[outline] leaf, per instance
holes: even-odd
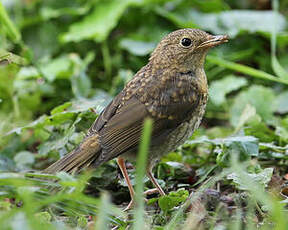
[[[257,116],[255,107],[251,106],[250,104],[246,104],[246,105],[239,119],[238,125],[237,126],[235,130],[236,130],[237,133],[246,123],[247,122],[251,119]],[[259,120],[261,120],[260,118]]]
[[[40,68],[43,73],[45,78],[49,81],[51,82],[55,80],[57,78],[68,78],[71,76],[72,72],[72,63],[68,55],[66,56],[61,56],[50,61],[50,62],[42,64]]]
[[[98,115],[112,99],[110,95],[103,91],[98,90],[93,97],[89,99],[83,98],[71,102],[67,102],[53,109],[50,116],[43,115],[34,121],[27,125],[13,129],[5,135],[10,135],[14,133],[21,134],[23,130],[32,129],[42,129],[46,126],[57,125],[70,121],[79,113],[89,111],[92,107]],[[95,120],[95,115],[94,118]]]
[[[171,192],[167,195],[163,196],[159,198],[158,203],[162,211],[166,212],[177,206],[181,203],[185,201],[188,198],[189,194],[187,190],[181,189],[175,192]]]
[[[19,56],[10,52],[6,52],[0,51],[0,65],[5,65],[13,63],[19,65],[23,65],[27,64],[28,61],[26,59]]]
[[[65,130],[64,134],[60,135],[58,134],[56,137],[54,136],[51,137],[51,140],[48,140],[41,144],[38,149],[39,149],[38,153],[41,155],[47,155],[49,152],[54,151],[60,151],[60,149],[62,153],[64,148],[65,150],[65,146],[68,142],[74,133],[76,128],[75,125],[81,121],[81,117],[79,115],[74,122],[70,125],[68,129]],[[70,113],[66,113],[64,114],[60,114],[58,115],[62,115],[59,119],[60,120],[56,122],[62,123],[67,121],[66,120],[63,116],[64,115],[70,115]],[[53,121],[53,122],[55,126],[55,121]]]
[[[243,175],[239,175],[235,173],[230,173],[232,174],[227,175],[227,179],[231,180],[235,183],[237,188],[243,190],[249,190],[249,187],[246,185],[244,180],[242,179],[244,175],[245,176],[247,180],[248,178],[253,183],[260,184],[263,188],[267,187],[267,186],[270,181],[273,174],[273,168],[265,168],[265,169],[258,173],[243,173]]]
[[[281,126],[276,126],[276,129],[275,134],[279,136],[280,137],[282,141],[288,142],[288,118],[286,122],[285,121],[285,119],[283,123],[286,123],[285,125]]]
[[[68,108],[72,106],[72,102],[67,102],[63,104],[54,108],[51,112],[51,115],[53,115],[57,113],[63,112],[64,111]]]
[[[33,155],[31,152],[26,151],[22,151],[20,152],[16,155],[15,154],[14,160],[16,164],[16,165],[18,168],[23,170],[24,169],[30,168],[30,166],[34,163],[35,159],[34,153]]]
[[[272,66],[273,70],[278,77],[288,80],[288,73],[282,66],[279,62],[276,56],[277,55],[272,55]]]
[[[6,154],[1,153],[0,156],[0,171],[13,171],[15,168],[15,163],[10,157],[6,156],[4,155]]]
[[[247,104],[249,104],[254,107],[255,107],[257,113],[263,120],[267,122],[273,118],[273,113],[275,110],[275,103],[274,105],[275,97],[274,92],[269,88],[262,86],[253,85],[247,90],[243,91],[236,96],[234,100],[234,102],[230,110],[230,121],[233,126],[236,127],[239,125],[241,115]]]
[[[233,155],[237,154],[240,160],[246,160],[250,158],[252,156],[258,156],[259,152],[258,139],[252,136],[230,136],[232,137],[223,138],[209,139],[205,137],[194,140],[189,140],[184,143],[189,144],[193,144],[208,143],[213,145],[217,147],[214,150],[214,154],[217,154],[216,163],[222,167],[226,167],[229,165],[230,161],[230,156]]]
[[[246,135],[252,135],[257,138],[262,142],[268,142],[277,141],[278,139],[273,130],[268,127],[265,123],[258,119],[253,120],[253,119],[248,122],[247,121],[247,125],[244,130],[244,131]]]
[[[35,217],[37,217],[37,220],[38,218],[40,222],[44,224],[48,222],[51,222],[52,217],[49,212],[45,211],[41,212],[35,213]]]
[[[122,39],[120,43],[120,47],[127,50],[128,51],[132,54],[138,56],[143,56],[148,54],[151,53],[156,46],[157,45],[153,42],[150,42],[138,41],[130,39]]]
[[[276,97],[276,107],[277,105],[276,111],[279,113],[283,114],[288,112],[288,99],[287,101],[288,95],[288,91],[285,91],[283,92],[279,95]]]
[[[77,55],[71,55],[71,59],[73,64],[73,74],[71,78],[72,90],[76,98],[86,97],[90,94],[91,88],[91,83],[90,79],[87,75],[86,73],[88,65],[92,62],[95,56],[93,52],[89,52],[86,56],[84,60],[80,59],[81,58]]]
[[[157,12],[161,15],[167,18],[173,22],[180,27],[185,28],[189,27],[191,28],[195,27],[195,25],[204,30],[212,31],[215,34],[227,34],[232,38],[236,36],[243,31],[247,31],[251,33],[260,32],[271,32],[274,30],[278,32],[283,31],[286,26],[286,20],[284,16],[279,13],[275,13],[272,11],[238,10],[234,10],[226,11],[219,13],[201,13],[193,9],[187,7],[180,10],[174,10],[170,12],[162,8],[157,8]]]
[[[87,5],[76,7],[69,7],[55,8],[45,7],[45,6],[41,8],[40,13],[41,17],[45,20],[50,20],[48,19],[56,18],[60,17],[64,15],[82,15],[86,13],[89,9],[88,4]]]
[[[21,39],[21,35],[17,28],[11,20],[8,15],[4,7],[0,1],[0,18],[1,24],[3,24],[10,38],[15,42],[19,42]]]
[[[209,139],[205,137],[194,140],[189,140],[184,143],[187,144],[193,144],[198,143],[196,144],[204,143],[208,143],[212,144],[216,146],[223,146],[223,145],[229,148],[240,151],[250,156],[257,156],[259,153],[258,143],[258,139],[252,136],[231,136],[229,137],[223,138]]]
[[[279,62],[277,56],[276,56],[277,38],[277,32],[275,28],[275,26],[273,30],[272,29],[271,44],[271,62],[272,68],[275,74],[279,77],[287,80],[288,78],[288,73],[282,66]],[[279,6],[278,2],[275,0],[274,0],[272,5],[274,13],[274,24],[277,25],[278,23],[276,15],[277,15]]]
[[[130,0],[120,0],[122,1],[114,0],[107,0],[105,1],[101,1],[97,3],[92,13],[85,17],[84,17],[82,21],[77,22],[73,24],[69,27],[69,31],[61,36],[61,40],[64,42],[72,42],[70,41],[78,42],[82,40],[89,39],[94,40],[98,42],[101,42],[106,39],[110,32],[117,24],[119,19],[132,1]]]
[[[213,81],[210,88],[209,93],[211,101],[216,105],[220,105],[224,103],[226,94],[227,94],[233,91],[237,90],[242,87],[248,84],[246,79],[237,77],[233,75],[229,75],[220,80],[216,81]]]

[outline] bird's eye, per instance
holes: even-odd
[[[181,45],[184,47],[189,47],[192,43],[192,42],[190,38],[183,38],[181,41]]]

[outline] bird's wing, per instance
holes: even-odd
[[[156,117],[152,117],[147,110],[144,104],[140,102],[136,97],[132,97],[118,112],[111,116],[109,115],[110,119],[105,122],[105,124],[98,132],[101,148],[102,150],[99,156],[95,161],[95,165],[98,165],[110,160],[130,150],[135,150],[140,140],[142,131],[143,123],[145,118],[149,117],[153,119],[152,145],[154,140],[159,139],[166,135],[180,124],[182,120],[176,119],[171,120],[167,119],[161,119]],[[187,104],[183,104],[183,106],[171,106],[171,110],[175,110],[185,113],[185,111],[188,107]],[[104,111],[101,116],[108,113]],[[100,117],[97,119],[104,119]],[[191,103],[189,107],[191,109]],[[94,124],[97,126],[97,122]]]
[[[123,98],[126,98],[125,90],[120,93],[104,110],[99,116],[88,132],[88,135],[98,134],[102,151],[95,161],[96,166],[116,157],[131,150],[135,150],[140,140],[144,120],[148,117],[152,118],[153,120],[152,145],[154,141],[166,136],[169,132],[173,130],[180,124],[187,119],[199,104],[200,97],[197,89],[187,81],[183,89],[186,94],[179,96],[179,100],[174,101],[173,96],[174,94],[181,95],[180,88],[176,85],[174,80],[173,80],[166,82],[162,89],[154,84],[146,84],[144,90],[145,94],[142,87],[142,93],[134,92],[132,96],[123,102]],[[143,95],[145,100],[143,103]],[[166,115],[164,117],[158,115]]]

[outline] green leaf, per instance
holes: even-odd
[[[40,222],[44,224],[48,222],[51,222],[52,217],[49,212],[43,211],[44,212],[39,212],[35,214],[35,215]]]
[[[69,27],[69,31],[61,36],[61,40],[64,42],[72,42],[70,41],[78,42],[87,39],[91,39],[96,41],[101,42],[106,39],[110,32],[117,24],[119,19],[132,1],[130,0],[120,0],[122,1],[114,0],[107,0],[105,1],[101,1],[97,3],[93,12],[87,16],[83,18],[83,20],[73,24]]]
[[[134,55],[138,56],[142,56],[147,55],[152,52],[156,45],[154,42],[150,42],[138,41],[130,39],[122,39],[120,43],[120,47],[127,50],[128,51]]]
[[[265,169],[258,173],[242,173],[245,175],[239,175],[235,173],[230,173],[232,174],[227,175],[227,179],[233,180],[233,181],[236,185],[237,188],[243,190],[249,190],[249,187],[246,186],[245,182],[242,178],[242,176],[244,176],[250,180],[253,184],[253,182],[260,185],[264,188],[267,187],[267,186],[270,181],[273,174],[273,168],[265,168]]]
[[[187,7],[180,10],[167,11],[162,8],[157,8],[157,12],[170,20],[180,27],[184,28],[197,26],[202,29],[210,31],[216,34],[228,34],[230,37],[234,37],[243,31],[247,31],[251,33],[260,32],[271,32],[275,30],[279,32],[284,30],[286,26],[286,19],[282,14],[271,11],[240,10],[236,10],[224,11],[220,13],[202,13],[195,10]],[[277,21],[277,24],[274,22]]]
[[[57,113],[63,112],[64,111],[71,106],[72,106],[72,102],[67,102],[63,104],[54,108],[51,112],[51,115],[53,115]]]
[[[43,72],[44,76],[47,80],[51,82],[55,80],[57,78],[68,78],[71,76],[72,72],[72,63],[70,58],[67,54],[67,56],[62,56],[54,59],[47,63],[42,64],[40,67],[42,72]]]
[[[13,63],[19,65],[23,65],[27,64],[27,60],[17,55],[10,52],[0,51],[0,65],[5,65]]]
[[[278,77],[288,80],[288,73],[282,66],[279,62],[276,55],[277,39],[277,31],[274,26],[274,29],[272,30],[271,43],[271,62],[272,68],[274,72]],[[274,0],[272,5],[274,13],[274,19],[273,21],[276,26],[278,24],[278,20],[277,16],[278,12],[279,4],[277,0]]]
[[[77,220],[77,226],[81,229],[85,229],[85,227],[86,227],[88,223],[88,219],[84,216],[79,216]]]
[[[278,77],[288,80],[288,73],[282,66],[279,62],[276,56],[277,55],[272,55],[272,66],[273,70]]]
[[[48,20],[53,18],[57,18],[62,16],[65,15],[82,15],[86,13],[89,9],[88,4],[85,5],[80,7],[68,7],[58,8],[42,7],[40,12],[41,16],[44,20]]]
[[[211,101],[216,105],[220,105],[224,103],[226,94],[227,94],[233,91],[237,90],[242,87],[248,84],[246,79],[237,77],[233,75],[229,75],[220,80],[214,81],[213,81],[209,90],[209,93]]]
[[[181,189],[175,192],[170,192],[168,195],[160,197],[158,201],[158,203],[162,211],[166,212],[177,206],[181,203],[185,201],[188,197],[189,196],[189,192],[187,190]]]
[[[189,144],[196,144],[208,143],[213,145],[217,147],[214,150],[214,154],[217,154],[217,158],[216,160],[217,164],[221,166],[222,167],[227,167],[230,162],[229,160],[231,156],[236,154],[239,156],[240,160],[246,160],[250,158],[252,156],[258,156],[259,152],[258,139],[252,136],[231,136],[231,137],[211,139],[204,137],[194,140],[189,140],[184,143]]]
[[[14,162],[15,160],[16,165],[18,168],[24,170],[22,169],[26,169],[28,168],[34,163],[35,159],[35,155],[30,152],[26,151],[23,151],[19,152],[14,158]]]
[[[243,91],[235,97],[234,102],[230,110],[230,116],[231,114],[230,120],[231,124],[235,127],[237,127],[240,121],[241,114],[242,114],[247,104],[249,104],[256,108],[256,111],[258,115],[260,115],[263,120],[267,122],[273,118],[273,113],[275,110],[275,104],[274,106],[275,97],[274,92],[269,88],[263,87],[265,86],[261,86],[253,85],[255,86],[251,86],[248,90]]]
[[[279,113],[283,114],[288,112],[288,91],[285,91],[283,92],[279,95],[276,97],[276,103],[275,103],[277,107],[276,110]]]
[[[90,94],[91,88],[91,84],[92,86],[90,79],[87,75],[86,73],[88,65],[93,61],[95,55],[91,52],[89,52],[86,56],[84,60],[80,59],[81,58],[77,55],[70,56],[73,63],[73,73],[74,73],[71,78],[72,90],[74,94],[77,98],[86,97]]]
[[[242,112],[241,116],[240,116],[238,124],[235,130],[236,130],[237,133],[248,121],[249,121],[254,118],[259,119],[257,120],[261,120],[262,119],[258,117],[260,116],[257,116],[255,107],[251,106],[250,104],[246,104],[246,105],[243,111]]]
[[[257,156],[259,153],[258,142],[257,138],[256,138],[252,136],[232,136],[224,138],[209,139],[205,137],[200,138],[195,140],[189,140],[184,143],[188,144],[192,144],[209,143],[216,146],[223,146],[245,153],[246,155],[253,156]]]

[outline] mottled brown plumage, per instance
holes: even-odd
[[[135,159],[144,119],[148,117],[153,119],[154,123],[149,154],[148,175],[157,188],[159,187],[160,193],[164,193],[151,174],[151,169],[156,160],[164,154],[173,150],[183,143],[199,125],[204,113],[208,95],[208,89],[206,77],[203,66],[206,54],[209,48],[227,41],[227,36],[213,36],[197,29],[182,29],[169,34],[160,42],[152,54],[147,65],[142,68],[126,86],[103,111],[89,130],[85,138],[78,148],[46,169],[46,173],[54,173],[60,171],[72,172],[88,166],[95,167],[116,157]],[[120,158],[119,165],[123,173],[123,163]],[[129,187],[131,194],[133,194],[133,189]]]

